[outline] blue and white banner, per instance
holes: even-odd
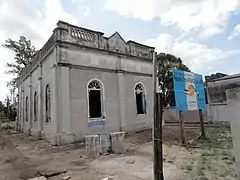
[[[173,76],[174,88],[176,105],[176,109],[184,111],[189,110],[205,109],[206,107],[205,95],[204,86],[202,75],[183,71],[177,70],[173,70]]]

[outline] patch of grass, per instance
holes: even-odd
[[[229,165],[231,165],[235,163],[231,161],[230,161],[226,161],[225,163]]]
[[[208,170],[212,170],[212,168],[210,164],[208,164],[206,169]]]
[[[193,170],[193,162],[191,163],[187,163],[183,165],[180,166],[181,169],[185,171],[189,172]]]
[[[202,170],[206,170],[206,167],[203,165],[201,165],[200,168]]]
[[[220,159],[225,160],[229,160],[229,158],[230,157],[224,156]]]
[[[15,127],[7,125],[4,125],[4,127],[3,125],[1,129],[4,130],[8,130],[16,128]]]
[[[208,178],[204,175],[200,176],[198,176],[191,179],[193,180],[208,180]]]
[[[232,146],[232,138],[229,130],[227,129],[221,130],[223,129],[214,129],[210,128],[212,129],[206,129],[206,138],[200,138],[191,142],[191,145],[197,145],[197,147],[201,146],[203,149],[199,152],[201,152],[200,157],[194,163],[194,165],[189,164],[189,163],[182,166],[181,168],[191,175],[192,179],[197,180],[208,180],[207,174],[208,175],[212,175],[214,180],[219,178],[224,179],[228,179],[229,176],[234,176],[235,172],[235,168],[233,165],[235,161],[235,157],[234,156],[231,152]]]
[[[235,162],[235,156],[229,151],[222,151],[221,156],[223,157],[221,159],[226,161]]]
[[[217,154],[214,152],[205,152],[201,154],[201,157],[211,157]]]
[[[214,156],[215,155],[211,153],[213,152],[206,152],[202,153],[200,157],[200,161],[201,165],[204,165],[208,160],[210,158]]]
[[[213,129],[208,129],[206,133],[206,137],[205,138],[201,138],[196,140],[194,140],[193,144],[198,145],[200,145],[204,147],[215,148],[221,148],[226,147],[228,149],[232,147],[232,137],[229,130]]]
[[[8,118],[3,118],[1,119],[2,123],[6,123],[10,121]]]
[[[237,178],[238,175],[235,173],[230,175],[233,176],[231,177]]]
[[[235,162],[235,156],[233,154],[232,157],[229,159],[233,162]]]
[[[207,180],[209,179],[205,176],[201,176],[200,175],[199,180]]]
[[[220,173],[219,172],[219,177],[226,177],[226,173],[224,172]]]
[[[213,156],[211,155],[212,156],[208,155],[211,153],[204,153],[199,157],[201,157],[199,163],[197,167],[200,172],[198,173],[202,174],[200,173],[204,171],[204,170],[211,169],[210,165],[211,164],[207,163],[209,158]]]
[[[200,169],[199,168],[197,175],[198,173],[198,176],[202,177],[200,176],[205,176],[204,172]]]

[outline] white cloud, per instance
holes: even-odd
[[[172,36],[169,34],[164,33],[160,34],[156,39],[150,39],[145,42],[145,44],[151,45],[152,47],[156,47],[156,51],[161,52],[171,52],[172,50],[172,48],[174,44],[174,40]]]
[[[218,33],[220,31],[216,29],[225,26],[232,12],[240,9],[240,1],[238,0],[181,0],[141,0],[141,4],[138,0],[105,0],[105,7],[106,9],[118,12],[121,15],[130,17],[139,18],[145,20],[151,20],[155,18],[160,18],[162,23],[165,25],[177,25],[177,27],[186,32],[198,29],[215,28],[205,33],[213,35],[216,31]]]
[[[238,54],[240,54],[240,50],[225,51],[221,49],[217,48],[212,48],[206,45],[197,43],[193,41],[187,40],[183,40],[180,38],[174,39],[171,35],[167,34],[161,34],[155,39],[151,39],[146,41],[145,43],[152,46],[155,46],[158,53],[161,52],[170,53],[175,55],[181,58],[186,65],[193,71],[202,73],[208,71],[212,68],[212,63],[213,63],[219,60]]]
[[[4,43],[7,38],[18,39],[21,34],[32,40],[33,44],[38,48],[40,48],[50,36],[53,30],[56,26],[57,21],[59,20],[68,21],[66,22],[77,24],[77,20],[63,10],[59,0],[44,0],[44,4],[40,4],[40,1],[24,0],[18,1],[20,0],[2,1],[0,0],[0,45]],[[1,88],[0,93],[0,100],[4,100],[4,99],[8,93],[8,88],[6,87],[6,83],[10,78],[10,76],[5,74],[6,68],[5,66],[7,62],[11,62],[13,59],[13,54],[8,51],[2,47],[0,47],[1,60],[0,63],[0,84]]]
[[[228,37],[228,40],[234,39],[235,38],[239,36],[240,36],[240,24],[239,24],[237,25],[236,25],[234,29],[232,34]]]
[[[210,27],[206,29],[202,32],[201,36],[205,38],[211,37],[215,35],[220,34],[224,31],[224,28],[216,27],[218,26],[212,26],[214,27]]]
[[[72,0],[72,6],[74,6],[73,11],[72,9],[71,15],[72,15],[79,18],[79,12],[81,12],[81,16],[88,16],[90,13],[90,8],[88,6],[84,5],[86,2],[85,0]]]

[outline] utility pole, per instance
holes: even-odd
[[[0,109],[0,133],[2,129],[2,113]]]
[[[199,113],[201,128],[201,136],[198,138],[204,138],[202,139],[206,138],[204,124],[203,117],[203,113],[202,109],[199,109]]]
[[[162,147],[163,143],[162,138],[162,119],[163,115],[162,96],[162,91],[160,82],[157,76],[157,54],[156,51],[153,55],[153,69],[154,67],[153,74],[153,86],[154,91],[153,93],[154,95],[153,104],[154,102],[153,107],[154,117],[152,133],[153,134],[154,158],[154,165],[153,167],[154,171],[154,180],[164,180],[163,171],[163,152]]]
[[[7,107],[7,111],[8,125],[8,134],[10,131],[10,100],[8,95],[7,97],[7,104],[6,102]]]
[[[185,131],[183,117],[182,111],[180,109],[179,114],[179,122],[181,135],[182,143],[182,145],[187,145]]]

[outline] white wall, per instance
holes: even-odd
[[[46,57],[42,62],[42,67],[38,67],[24,79],[25,80],[21,83],[20,88],[22,85],[23,92],[20,92],[19,97],[19,102],[20,106],[19,111],[21,111],[20,125],[25,133],[29,133],[38,137],[42,129],[42,137],[47,139],[52,142],[53,140],[53,135],[57,133],[56,111],[55,106],[56,102],[54,82],[55,71],[53,69],[53,65],[56,64],[56,53],[52,52],[53,53]],[[49,84],[51,89],[51,113],[52,121],[48,123],[45,122],[46,118],[45,103],[45,89],[47,84]],[[35,90],[38,95],[38,120],[34,122],[33,101]],[[26,110],[25,105],[27,96],[29,100],[28,107],[28,122],[26,122]],[[43,127],[41,127],[41,120],[43,123]],[[40,87],[42,81],[42,89]],[[40,95],[42,90],[42,97]],[[42,70],[42,76],[40,75]]]
[[[30,120],[31,122],[30,113],[30,76],[28,76],[23,83],[23,92],[24,90],[23,95],[24,93],[23,98],[23,115],[22,119],[23,125],[23,132],[28,133],[29,133],[31,127]],[[26,115],[26,97],[28,97],[28,112]],[[26,121],[26,119],[28,116],[28,121]]]
[[[69,142],[80,140],[87,134],[92,134],[122,130],[131,131],[151,126],[152,118],[152,80],[151,76],[152,70],[152,64],[151,60],[142,60],[135,58],[129,58],[111,54],[107,52],[87,51],[72,47],[68,49],[61,48],[55,49],[29,77],[25,79],[23,83],[24,91],[24,98],[28,95],[32,103],[32,111],[28,124],[22,123],[26,132],[29,128],[32,135],[37,135],[41,131],[41,136],[49,141],[53,144]],[[106,125],[89,126],[88,122],[88,108],[87,85],[91,79],[98,79],[103,85],[104,89],[103,102],[106,121]],[[134,87],[139,81],[144,85],[145,89],[147,104],[147,115],[137,115],[136,110],[136,105]],[[46,87],[48,83],[51,90],[51,122],[46,122],[46,111],[45,107],[46,95]],[[38,91],[38,113],[38,121],[34,122],[33,105],[34,91]],[[58,66],[55,62],[66,63],[65,65]],[[30,94],[29,86],[32,81],[32,90]],[[29,124],[30,120],[32,120],[32,124]]]
[[[41,118],[40,114],[41,110],[40,105],[41,101],[40,94],[40,81],[39,77],[41,77],[41,69],[42,68],[38,67],[32,72],[32,100],[31,98],[32,109],[31,118],[30,118],[32,122],[31,133],[32,134],[38,136],[40,135],[40,131],[41,129],[40,127],[41,121],[40,117]],[[38,101],[37,108],[38,106],[37,113],[37,118],[38,119],[34,120],[34,97],[35,91],[37,94]]]
[[[119,131],[119,110],[118,101],[117,78],[116,74],[104,72],[76,69],[70,69],[70,79],[71,109],[72,133],[74,133],[76,140],[83,138],[87,134],[96,134],[102,132],[115,131]],[[105,109],[106,125],[94,126],[88,126],[88,103],[87,92],[88,94],[87,88],[88,82],[92,79],[96,79],[101,81],[104,87],[103,97],[104,97],[103,105]]]
[[[231,119],[231,130],[233,138],[233,142],[236,162],[238,174],[240,177],[240,140],[239,135],[240,137],[240,130],[239,132],[240,126],[240,116],[239,112],[240,108],[240,88],[236,88],[236,89],[227,90],[227,95],[228,109],[227,107],[228,113],[228,118]]]
[[[229,117],[229,113],[227,109],[228,104],[214,104],[212,105],[207,105],[207,108],[203,111],[204,115],[204,120],[206,121],[210,121],[214,123],[220,122],[223,121],[228,122],[230,121]],[[179,116],[178,111],[174,109],[170,109],[166,108],[165,110],[164,108],[164,119],[166,122],[169,121],[177,121],[179,120]],[[199,121],[199,114],[198,110],[193,110],[195,111],[184,111],[183,113],[183,117],[184,121],[190,122]]]
[[[73,49],[63,50],[68,55],[64,62],[69,63],[76,66],[71,66],[69,72],[71,106],[70,104],[71,119],[68,122],[72,124],[70,132],[74,135],[74,140],[82,139],[86,134],[93,134],[105,132],[125,130],[128,131],[132,131],[146,127],[151,126],[152,118],[152,101],[153,97],[152,92],[152,79],[150,76],[152,72],[152,64],[151,60],[147,61],[136,59],[127,58],[105,53],[94,52],[71,48]],[[104,89],[104,102],[106,121],[106,125],[90,126],[88,124],[88,109],[87,88],[88,82],[92,79],[98,79],[103,83]],[[146,94],[147,106],[147,115],[137,115],[136,110],[136,106],[134,90],[134,85],[140,81],[144,85]],[[63,128],[70,125],[63,119],[62,129],[64,134],[67,130]],[[120,72],[115,71],[120,69]],[[63,113],[66,110],[62,109]],[[142,76],[143,73],[147,74]]]
[[[71,64],[84,66],[87,67],[105,68],[112,69],[116,69],[117,65],[117,58],[113,56],[98,53],[84,50],[77,48],[77,49],[73,47],[74,48],[68,49],[67,54],[67,62]]]
[[[99,68],[107,69],[112,70],[122,70],[126,71],[139,73],[152,74],[152,61],[150,60],[143,60],[135,58],[122,57],[112,54],[107,53],[107,52],[87,51],[88,50],[77,49],[72,48],[67,50],[68,51],[62,50],[67,53],[66,54],[67,57],[65,62],[75,65],[78,65],[86,67]]]
[[[126,125],[122,128],[125,130],[132,130],[132,131],[146,127],[151,127],[152,122],[153,118],[153,106],[152,108],[153,102],[153,96],[152,79],[151,77],[147,77],[132,75],[126,75],[128,74],[124,75],[125,96],[126,121]],[[137,112],[135,95],[134,88],[137,83],[142,83],[144,86],[145,90],[145,94],[147,105],[147,114],[138,115]]]

